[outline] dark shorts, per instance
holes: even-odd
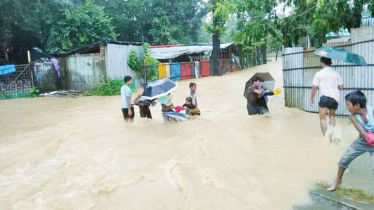
[[[338,106],[338,102],[334,99],[326,96],[322,96],[320,99],[319,106],[322,108],[326,108],[330,109],[337,110]]]
[[[135,117],[134,107],[131,107],[132,115],[130,116],[128,116],[128,109],[126,108],[127,109],[122,109],[123,116],[125,120],[128,120],[129,118],[132,119]]]
[[[140,112],[141,119],[142,118],[147,118],[152,119],[151,111],[150,110],[149,106],[139,106]]]

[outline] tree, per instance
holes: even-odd
[[[5,58],[5,63],[10,63],[9,53],[12,49],[13,40],[15,32],[14,32],[16,28],[23,24],[24,24],[25,18],[25,17],[22,12],[23,8],[22,6],[24,2],[23,3],[24,0],[17,1],[7,0],[2,0],[4,1],[0,1],[0,46]]]
[[[57,0],[36,0],[31,2],[30,1],[31,12],[33,15],[33,19],[30,23],[31,30],[35,37],[37,37],[38,47],[44,50],[46,50],[48,42],[49,42],[54,28],[55,27],[55,23],[62,19],[64,15],[64,11],[67,5],[66,2]]]
[[[55,39],[55,44],[60,46],[59,47],[64,50],[70,50],[101,41],[109,41],[116,40],[118,35],[115,33],[115,29],[113,25],[112,20],[104,11],[104,7],[99,6],[95,5],[94,0],[86,0],[84,5],[79,6],[79,7],[72,11],[66,10],[64,18],[60,23],[58,27]]]
[[[292,16],[287,18],[294,20],[290,26],[289,21],[284,23],[285,32],[284,35],[286,45],[292,44],[289,41],[289,37],[288,33],[293,30],[289,30],[291,25],[295,30],[307,28],[302,34],[307,31],[316,44],[316,46],[321,46],[326,40],[326,33],[339,31],[343,27],[349,30],[352,28],[357,28],[361,26],[361,19],[365,8],[367,8],[366,13],[374,14],[374,0],[352,0],[354,1],[346,0],[290,0],[287,4],[294,4],[296,9],[295,13]],[[311,25],[310,29],[305,25]],[[295,44],[295,38],[292,43]]]
[[[113,17],[113,21],[117,31],[120,35],[119,38],[120,40],[148,42],[156,44],[182,43],[187,44],[198,41],[198,34],[201,24],[202,17],[206,14],[202,0],[191,0],[187,1],[183,0],[175,0],[171,1],[163,0],[133,0],[129,1],[117,0],[112,0],[108,1],[104,0],[96,0],[97,4],[105,7],[106,12]]]
[[[284,43],[283,37],[280,31],[277,31],[275,35],[276,36],[270,35],[269,38],[269,45],[268,45],[270,52],[275,52],[276,54],[276,59],[275,59],[277,62],[278,54],[278,53],[281,49]]]
[[[77,48],[98,41],[115,39],[133,42],[149,42],[153,44],[184,43],[189,44],[198,41],[202,18],[206,13],[205,5],[203,0],[176,0],[170,1],[164,0],[52,0],[0,0],[0,62],[10,63],[15,61],[19,63],[27,61],[26,51],[34,47],[40,48],[48,52],[53,52]]]
[[[220,38],[224,33],[226,29],[225,26],[226,22],[229,18],[229,16],[233,9],[232,8],[232,4],[230,1],[226,0],[210,0],[207,6],[208,10],[208,11],[212,12],[213,17],[213,21],[211,24],[207,24],[206,26],[206,30],[212,34],[213,42],[213,69],[214,75],[222,76],[222,72],[221,74],[219,67],[220,51]]]
[[[149,50],[149,44],[145,43],[144,45],[143,43],[143,55],[139,56],[136,51],[132,50],[129,57],[128,64],[131,69],[136,72],[137,76],[142,82],[142,83],[146,83],[150,80],[154,80],[157,79],[157,73],[159,61],[151,57]]]
[[[276,27],[276,22],[274,13],[274,9],[277,4],[276,0],[257,1],[251,0],[235,0],[235,8],[237,16],[238,22],[238,31],[234,35],[234,41],[243,45],[243,49],[244,53],[248,56],[257,55],[257,60],[259,63],[261,58],[265,64],[267,60],[266,57],[266,52],[269,35],[275,36],[277,28]],[[260,53],[260,48],[262,51],[263,58],[259,57]]]

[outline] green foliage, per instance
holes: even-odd
[[[91,91],[87,91],[82,95],[87,96],[95,96],[93,95],[102,96],[109,96],[120,95],[120,91],[122,86],[124,85],[124,81],[119,79],[114,80],[106,78],[99,84],[96,90]]]
[[[207,11],[203,0],[126,0],[28,0],[0,0],[0,63],[27,63],[27,50],[37,47],[49,53],[68,50],[81,47],[88,44],[104,40],[117,40],[133,42],[148,42],[154,44],[162,44],[175,43],[190,44],[198,41],[202,18],[206,15]]]
[[[39,93],[39,89],[35,87],[31,88],[29,91],[30,97],[37,97]]]
[[[201,19],[206,13],[203,1],[201,0],[172,0],[130,0],[126,1],[122,0],[97,0],[96,2],[106,8],[106,12],[112,16],[117,31],[120,35],[119,40],[146,42],[157,44],[165,44],[178,43],[189,44],[198,40],[198,34],[201,24]]]
[[[298,0],[290,0],[289,3],[293,3],[295,6],[295,11],[293,15],[287,18],[289,21],[285,22],[283,27],[285,30],[284,36],[287,47],[297,43],[297,39],[301,38],[299,35],[309,34],[316,47],[321,46],[326,40],[326,33],[331,32],[336,32],[343,28],[351,29],[360,27],[361,23],[362,14],[370,14],[374,15],[374,0],[355,0],[351,1],[345,0],[306,0],[302,1]],[[297,32],[298,36],[292,36],[294,30]],[[298,34],[301,30],[302,34]],[[291,22],[291,25],[286,23]]]
[[[281,49],[284,43],[283,37],[280,31],[277,31],[275,35],[271,35],[269,36],[268,49],[271,52],[275,52],[276,54],[276,61],[278,57],[278,53]]]
[[[79,48],[84,46],[90,44],[100,41],[107,41],[116,40],[117,35],[113,25],[112,20],[104,11],[104,7],[99,6],[95,5],[94,0],[86,0],[85,4],[80,6],[76,9],[72,11],[68,10],[65,12],[64,19],[60,24],[59,33],[60,35],[57,42],[61,44],[61,48],[64,50],[69,50]]]
[[[229,19],[230,15],[234,10],[234,5],[232,1],[224,0],[210,0],[208,6],[207,5],[208,11],[213,12],[213,22],[205,25],[205,30],[212,34],[217,34],[219,38],[220,37],[225,34],[226,28],[226,23]]]
[[[143,83],[154,80],[158,78],[158,67],[159,61],[151,57],[149,50],[149,44],[145,43],[144,45],[143,43],[143,51],[142,56],[139,56],[136,51],[131,51],[128,62],[129,67],[134,71],[136,72],[138,78],[142,80]]]

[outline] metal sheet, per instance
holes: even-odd
[[[174,81],[180,81],[181,79],[181,67],[180,63],[171,63],[170,66],[170,79]]]
[[[67,62],[66,71],[70,80],[68,83],[68,88],[76,90],[86,90],[95,89],[105,76],[105,70],[104,59],[102,55],[98,53],[93,54],[78,54],[72,55],[67,58]]]
[[[178,57],[182,55],[188,54],[201,53],[205,51],[210,51],[214,50],[212,45],[197,45],[195,46],[189,46],[161,47],[155,47],[150,50],[152,57],[156,59],[163,60],[172,59]],[[234,43],[228,43],[226,44],[221,44],[220,47],[221,49],[225,49],[233,44]]]
[[[106,49],[106,66],[107,76],[112,79],[122,79],[127,75],[134,77],[132,78],[138,81],[136,83],[139,88],[141,84],[141,83],[137,77],[136,73],[127,65],[129,56],[132,50],[136,51],[138,55],[138,56],[142,56],[142,46],[136,45],[125,45],[107,44]]]

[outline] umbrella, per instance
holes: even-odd
[[[344,49],[332,48],[323,47],[321,48],[316,50],[312,53],[318,56],[324,57],[341,61],[349,63],[353,63],[361,65],[367,65],[367,64],[364,58],[361,56],[357,54],[348,52],[348,51]]]
[[[275,82],[274,78],[272,77],[270,73],[266,72],[268,73],[256,73],[251,79],[247,81],[245,86],[244,97],[247,97],[248,93],[247,94],[248,88],[251,84],[252,86],[252,78],[256,76],[260,77],[264,80],[263,84],[263,88],[267,90],[272,91],[274,90]]]
[[[142,96],[142,98],[150,100],[156,99],[161,97],[166,96],[177,88],[177,82],[175,82],[169,79],[165,78],[166,79],[160,79],[155,81],[148,84]]]

